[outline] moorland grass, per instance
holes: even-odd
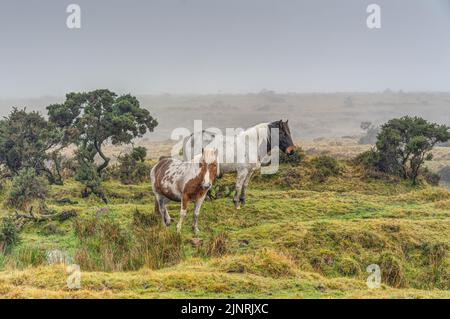
[[[450,298],[450,191],[423,183],[415,188],[407,183],[387,178],[366,176],[361,168],[345,161],[339,161],[339,172],[319,179],[313,177],[314,166],[307,162],[298,166],[283,165],[275,176],[256,175],[252,180],[247,197],[247,205],[240,210],[235,210],[229,197],[205,201],[199,219],[200,235],[194,236],[189,227],[183,227],[181,237],[176,235],[174,224],[165,230],[153,214],[153,197],[149,183],[125,186],[112,179],[103,183],[110,203],[105,205],[95,197],[81,198],[81,185],[70,179],[62,186],[52,186],[46,205],[56,212],[75,210],[78,217],[61,222],[30,223],[20,231],[20,240],[8,254],[0,254],[0,293],[5,297],[76,297],[166,297],[179,298],[186,297],[345,298]],[[48,265],[42,255],[53,248],[64,251],[80,264],[82,272],[82,288],[73,292],[66,287],[67,274],[63,266]],[[368,289],[366,285],[366,267],[372,263],[380,264],[383,283],[381,289]],[[169,203],[168,208],[175,223],[178,219],[179,203]],[[226,176],[219,183],[231,186],[234,177]],[[185,225],[191,224],[192,206],[190,208]],[[1,197],[5,198],[9,185],[5,183]],[[3,215],[12,213],[5,206]]]

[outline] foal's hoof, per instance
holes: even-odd
[[[246,199],[244,198],[240,198],[240,202],[243,207],[246,203]]]
[[[199,233],[199,228],[195,226],[194,225],[192,229],[193,231],[193,232],[195,235]]]
[[[239,210],[241,207],[241,203],[238,201],[233,201],[234,203],[235,209]]]
[[[165,220],[165,224],[166,226],[170,226],[171,222],[171,218],[170,217],[166,219]]]

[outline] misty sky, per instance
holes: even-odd
[[[62,95],[66,92],[99,88],[109,88],[120,93],[129,92],[134,94],[183,93],[230,93],[257,92],[264,88],[283,92],[378,91],[387,89],[450,91],[450,0],[372,0],[368,1],[340,0],[321,1],[267,0],[122,0],[0,0],[0,98]],[[71,3],[80,4],[82,11],[82,30],[69,30],[66,26],[66,6]],[[374,2],[381,6],[382,29],[372,31],[366,27],[366,6]]]

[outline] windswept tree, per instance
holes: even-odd
[[[416,183],[419,172],[424,163],[432,159],[432,155],[431,151],[436,144],[448,141],[450,138],[449,128],[447,126],[429,122],[419,117],[414,117],[407,116],[397,119],[393,119],[382,126],[377,138],[376,149],[374,155],[376,159],[375,165],[382,171],[393,174],[397,174],[406,179],[410,179],[414,185]]]
[[[50,183],[62,184],[62,180],[59,171],[60,156],[59,152],[63,137],[62,132],[59,128],[49,122],[37,112],[27,112],[26,109],[20,109],[14,108],[10,115],[0,121],[0,163],[4,164],[14,176],[21,170],[26,168],[33,169],[37,174],[46,176]]]
[[[64,131],[65,139],[77,145],[78,149],[76,157],[80,166],[80,172],[85,172],[77,178],[95,193],[91,186],[97,185],[102,173],[111,160],[104,152],[104,147],[107,142],[117,145],[130,143],[134,138],[143,136],[148,131],[152,131],[157,126],[157,122],[150,114],[148,110],[141,108],[138,99],[128,94],[120,96],[106,89],[83,93],[68,93],[64,103],[51,105],[47,107],[50,122],[54,124]],[[96,183],[91,183],[94,178]]]

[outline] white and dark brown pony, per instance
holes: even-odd
[[[168,157],[162,158],[159,161],[151,170],[151,182],[155,198],[155,212],[161,215],[163,222],[167,227],[170,223],[171,219],[166,206],[169,201],[181,202],[180,217],[176,230],[180,233],[182,224],[187,212],[188,202],[195,202],[194,215],[194,219],[192,227],[194,233],[198,233],[198,219],[201,206],[209,189],[210,189],[214,182],[218,171],[217,154],[216,150],[205,148],[202,153],[195,157],[190,161],[181,161],[177,159]]]
[[[250,148],[244,147],[244,159],[235,159],[230,161],[222,156],[218,156],[219,164],[218,176],[229,173],[236,173],[235,194],[233,200],[236,209],[240,209],[241,205],[245,204],[246,198],[245,194],[252,174],[267,162],[268,156],[272,152],[275,147],[287,154],[291,154],[295,150],[287,120],[285,123],[281,120],[273,122],[259,124],[252,127],[235,135],[232,139],[228,139],[221,136],[219,141],[218,135],[213,132],[205,130],[201,132],[201,136],[197,136],[192,134],[183,140],[183,149],[182,151],[184,160],[187,161],[195,155],[195,141],[201,141],[201,147],[207,147],[214,144],[214,147],[221,147],[225,153],[230,153],[235,154],[235,150],[239,147],[246,144],[249,139],[257,136],[257,144],[254,149],[256,156],[252,156]],[[277,132],[273,129],[278,129],[278,145],[274,145],[271,140],[272,132]],[[200,135],[200,132],[196,134]]]

